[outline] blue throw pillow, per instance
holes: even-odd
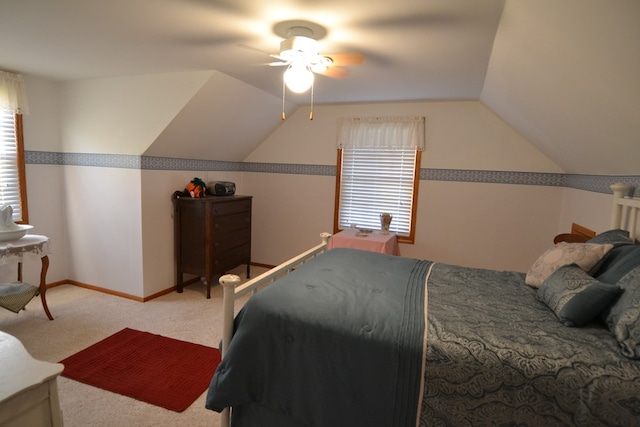
[[[614,229],[603,232],[588,240],[587,243],[608,244],[618,245],[623,244],[633,244],[633,241],[629,237],[629,232],[625,230],[619,229]]]
[[[619,285],[623,290],[623,292],[615,303],[611,307],[605,315],[605,320],[607,325],[618,341],[623,355],[632,359],[640,359],[640,267],[636,267],[627,274],[619,281]]]
[[[640,266],[640,245],[624,245],[617,246],[610,250],[603,259],[596,272],[593,272],[593,276],[602,282],[613,284],[618,283],[621,278],[636,267]]]
[[[549,276],[538,290],[536,295],[538,299],[552,309],[560,321],[566,326],[582,326],[599,316],[613,301],[621,291],[618,286],[601,282],[590,276],[576,264],[569,264],[561,267]]]

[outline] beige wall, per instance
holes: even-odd
[[[597,232],[602,232],[609,229],[613,204],[613,200],[612,195],[608,194],[595,193],[581,190],[571,189],[565,189],[563,201],[562,199],[560,222],[560,229],[567,233],[571,228],[571,224],[575,222]]]
[[[50,238],[51,256],[47,279],[49,283],[63,280],[68,277],[67,262],[67,234],[65,208],[64,175],[61,167],[54,165],[38,165],[28,164],[26,168],[26,175],[29,213],[29,223],[34,226],[32,233],[46,235]],[[26,76],[26,83],[31,113],[23,118],[25,149],[30,150],[58,152],[61,148],[59,112],[59,85],[50,81]],[[23,265],[26,280],[31,283],[39,283],[40,262],[30,262]]]
[[[489,269],[526,271],[541,253],[551,245],[553,237],[557,234],[557,223],[563,190],[559,188],[534,186],[475,183],[438,182],[427,181],[421,186],[416,245],[401,245],[401,251],[403,255],[449,263]]]
[[[197,175],[206,181],[221,180],[236,181],[238,194],[254,195],[252,259],[258,263],[277,264],[318,242],[321,231],[332,231],[335,178],[331,176],[246,172],[163,171],[133,168],[30,164],[27,169],[31,221],[37,232],[51,236],[53,248],[48,282],[69,279],[138,297],[148,297],[175,285],[171,194]],[[607,228],[610,196],[553,187],[465,182],[420,181],[416,244],[401,246],[402,255],[473,266],[524,271],[551,242],[552,237],[574,220],[596,229]],[[554,173],[563,171],[478,101],[427,102],[316,106],[314,121],[309,121],[306,106],[295,112],[243,160],[247,162],[336,165],[335,124],[338,117],[369,115],[425,115],[427,124],[427,139],[421,168],[486,170]],[[149,142],[119,139],[117,132],[106,139],[99,131],[104,124],[86,127],[78,108],[97,99],[89,94],[106,81],[81,91],[82,83],[64,85],[33,79],[30,97],[32,113],[25,121],[25,144],[28,151],[131,154],[144,152]],[[135,120],[126,124],[144,141],[152,128],[161,127],[154,119],[137,123],[146,129],[136,129]],[[55,117],[59,104],[66,107],[59,120]],[[112,124],[126,109],[104,120]],[[144,96],[144,88],[136,89],[137,96]]]
[[[141,170],[92,167],[64,166],[65,186],[65,217],[67,225],[68,257],[68,278],[80,282],[139,297],[143,295],[141,283],[143,278],[142,263]]]
[[[421,168],[439,168],[541,172],[562,172],[562,170],[479,101],[432,101],[427,102],[378,103],[364,104],[347,104],[316,106],[313,121],[308,120],[308,107],[301,107],[247,157],[244,161],[263,162],[336,165],[336,120],[341,117],[413,115],[425,116],[426,121],[426,141]]]
[[[62,147],[65,152],[92,153],[111,153],[139,155],[143,153],[211,76],[211,72],[192,73],[172,73],[105,79],[81,80],[61,84],[60,109]]]
[[[563,193],[562,188],[497,184],[421,181],[420,186],[415,244],[401,244],[400,249],[403,256],[485,268],[526,271],[539,255],[552,244],[552,239],[558,232],[557,224]],[[333,230],[334,196],[335,178],[279,174],[255,174],[246,175],[244,181],[249,194],[254,194],[253,259],[258,262],[275,265],[320,242],[319,232]]]
[[[557,233],[563,189],[555,187],[459,182],[420,181],[415,245],[401,245],[401,255],[480,267],[525,271]],[[558,167],[478,101],[456,101],[450,102],[419,102],[324,106],[316,107],[313,121],[309,121],[306,108],[302,107],[244,160],[253,162],[336,165],[336,120],[341,117],[381,115],[420,115],[426,117],[426,146],[422,158],[422,168],[544,172],[561,172]],[[253,258],[262,263],[276,264],[319,241],[318,234],[323,231],[332,231],[335,193],[335,177],[248,173],[244,180],[247,190],[256,197]]]

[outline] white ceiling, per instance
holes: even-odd
[[[261,65],[273,60],[267,53],[278,53],[281,38],[272,31],[276,23],[292,19],[310,20],[326,28],[328,34],[321,40],[322,52],[362,52],[366,57],[365,65],[351,68],[349,78],[336,82],[323,77],[317,80],[316,101],[321,103],[438,98],[479,98],[490,53],[504,0],[404,0],[392,3],[387,0],[344,1],[340,0],[305,1],[223,0],[120,0],[98,1],[76,0],[3,0],[0,4],[0,67],[61,80],[68,80],[165,72],[215,69],[275,95],[280,95],[282,69]]]
[[[480,99],[568,172],[574,173],[633,174],[640,173],[640,121],[640,2],[636,0],[357,0],[241,0],[0,0],[0,69],[63,81],[179,71],[216,70],[276,96],[281,95],[281,68],[267,67],[268,53],[277,53],[281,38],[273,32],[275,24],[290,19],[310,20],[324,27],[328,33],[320,40],[323,52],[362,52],[366,59],[363,65],[349,68],[350,76],[341,80],[319,77],[316,81],[315,102],[322,103],[446,99]],[[603,160],[602,154],[612,150],[620,152],[611,161]],[[292,99],[307,104],[307,97]]]

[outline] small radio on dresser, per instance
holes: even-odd
[[[222,181],[213,182],[209,183],[208,188],[210,193],[215,196],[230,196],[235,194],[235,183],[231,182]]]

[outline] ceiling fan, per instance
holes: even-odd
[[[280,53],[269,55],[278,60],[267,65],[274,66],[286,66],[287,69],[284,74],[284,83],[293,92],[302,93],[312,87],[314,78],[314,73],[337,79],[345,78],[350,72],[345,66],[361,65],[364,61],[364,56],[357,52],[326,54],[321,54],[319,40],[326,34],[326,30],[320,25],[307,21],[286,21],[275,25],[274,32],[285,38],[280,44]]]

